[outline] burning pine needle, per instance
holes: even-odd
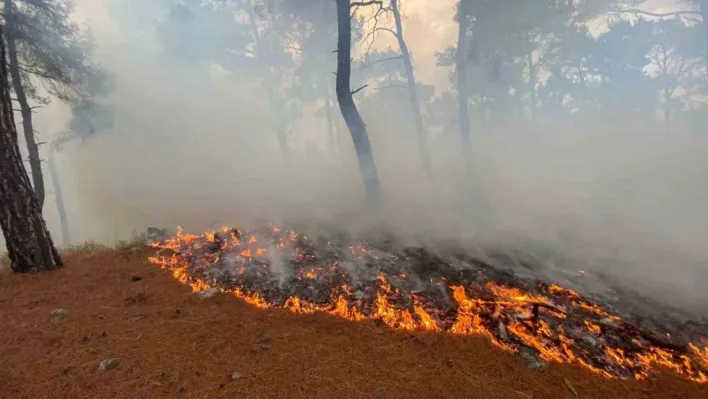
[[[196,292],[212,288],[230,293],[258,308],[281,307],[295,313],[323,312],[354,321],[372,320],[395,330],[441,332],[460,335],[483,334],[496,346],[510,352],[533,351],[544,361],[578,364],[606,378],[646,379],[655,367],[667,368],[694,382],[708,383],[708,347],[703,336],[687,342],[669,341],[670,334],[644,331],[598,305],[582,298],[578,292],[552,284],[530,284],[522,279],[495,271],[489,265],[483,269],[453,267],[449,262],[416,248],[378,248],[362,242],[337,244],[328,240],[311,239],[295,231],[271,226],[259,231],[242,231],[228,227],[198,235],[185,234],[180,227],[176,236],[152,245],[159,251],[150,261],[172,272],[173,276]]]

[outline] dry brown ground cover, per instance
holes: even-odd
[[[166,273],[147,263],[146,254],[123,250],[107,250],[96,253],[68,255],[64,270],[37,275],[13,275],[8,272],[0,273],[0,398],[258,398],[574,398],[565,381],[571,381],[580,398],[708,398],[708,386],[689,383],[671,375],[661,375],[649,381],[608,381],[575,366],[553,365],[542,371],[528,370],[516,356],[499,351],[481,337],[455,337],[444,335],[416,335],[396,333],[371,322],[353,323],[322,314],[300,316],[281,310],[258,310],[228,295],[201,300]],[[105,372],[95,372],[100,361],[110,358],[120,358],[118,368]],[[49,312],[57,308],[65,309],[69,317],[62,323],[53,322]],[[132,282],[133,274],[143,278]],[[232,380],[235,371],[242,377]]]

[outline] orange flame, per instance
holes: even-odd
[[[554,317],[565,317],[565,309],[556,306],[548,297],[489,282],[484,287],[494,296],[494,300],[469,298],[463,286],[450,286],[453,298],[457,304],[457,316],[451,328],[443,329],[439,321],[424,308],[416,297],[410,296],[410,308],[402,309],[394,303],[401,293],[392,287],[384,274],[377,276],[378,289],[372,311],[366,315],[361,312],[346,299],[352,295],[346,284],[338,288],[339,294],[333,294],[328,305],[318,305],[294,296],[287,299],[281,307],[297,314],[325,313],[353,321],[378,320],[394,330],[445,332],[461,335],[480,334],[488,337],[495,346],[508,351],[516,350],[498,337],[507,334],[523,344],[536,350],[545,361],[561,363],[577,363],[606,378],[619,378],[607,371],[589,364],[574,352],[575,341],[567,335],[562,326],[554,328],[542,318],[537,319],[534,328],[524,321],[532,317],[529,311],[529,304],[543,304]],[[690,353],[685,355],[677,355],[661,348],[644,346],[635,340],[634,344],[644,350],[631,356],[620,348],[605,347],[606,363],[631,371],[636,379],[646,379],[654,366],[664,367],[699,383],[708,383],[708,341],[704,341],[701,346],[689,343]],[[178,254],[192,243],[197,248],[203,240],[214,242],[215,234],[210,231],[200,236],[184,234],[182,227],[178,227],[176,236],[161,243],[153,243],[151,247],[175,251],[171,256],[154,256],[147,258],[150,262],[170,271],[175,279],[197,292],[213,288],[216,284],[192,277],[189,273],[189,262]],[[596,316],[620,322],[621,318],[606,312],[597,305],[584,301],[577,292],[553,284],[545,288],[546,292],[567,298],[573,306],[587,311]],[[247,292],[237,288],[232,290],[221,289],[256,307],[264,309],[275,307],[257,292]],[[252,234],[239,254],[245,258],[252,258],[251,247],[259,242]],[[602,334],[602,327],[591,321],[583,321],[588,334],[598,336]],[[363,253],[371,256],[371,251],[360,245],[349,249],[357,256]],[[304,278],[317,279],[318,268],[303,273]],[[254,248],[255,256],[260,257],[265,255],[265,248]],[[295,242],[300,235],[288,230],[288,238]],[[233,236],[231,244],[236,248],[240,242]],[[284,244],[281,239],[276,246],[283,249]],[[280,228],[272,227],[273,233],[280,233]],[[399,278],[406,279],[406,274],[399,274]],[[224,226],[222,232],[232,231]],[[494,322],[490,325],[489,313]],[[495,323],[504,326],[504,331],[499,327]],[[240,268],[238,272],[243,273],[245,268]],[[437,285],[446,284],[444,279]]]

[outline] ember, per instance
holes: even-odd
[[[175,278],[197,291],[214,288],[230,293],[259,308],[282,307],[296,313],[324,312],[354,321],[370,319],[394,329],[486,335],[494,345],[508,351],[533,350],[545,361],[579,364],[605,378],[646,379],[654,367],[665,367],[697,383],[708,383],[708,342],[700,334],[666,330],[660,334],[653,329],[643,329],[573,291],[554,284],[527,281],[478,262],[476,267],[460,267],[418,248],[395,248],[357,243],[338,243],[310,238],[291,230],[271,226],[259,231],[242,231],[225,227],[220,231],[196,235],[184,234],[180,228],[176,237],[152,244],[160,250],[150,261],[172,272]]]

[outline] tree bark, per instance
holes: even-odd
[[[427,178],[432,182],[434,178],[430,158],[430,153],[427,141],[427,133],[424,126],[415,76],[412,62],[409,50],[403,36],[403,31],[400,11],[398,5],[398,0],[391,0],[391,6],[394,17],[396,29],[396,37],[401,52],[407,80],[407,85],[416,128],[418,144],[424,172]]]
[[[7,48],[9,59],[9,68],[14,91],[17,97],[21,112],[23,124],[23,130],[27,148],[34,190],[41,210],[45,200],[45,188],[38,145],[35,138],[32,117],[32,110],[29,104],[23,85],[19,67],[17,48],[13,33],[14,25],[14,6],[12,0],[4,0],[4,13],[6,28],[6,36]]]
[[[458,97],[458,107],[459,129],[461,144],[466,170],[468,177],[472,177],[473,168],[471,163],[472,159],[471,150],[472,146],[470,134],[470,126],[468,102],[469,91],[467,82],[468,74],[467,68],[468,62],[468,48],[469,46],[467,33],[470,25],[465,10],[465,0],[461,0],[458,7],[458,34],[456,60],[456,74]]]
[[[56,170],[56,167],[53,156],[49,156],[48,165],[50,176],[54,190],[56,204],[61,228],[63,244],[67,248],[71,243],[68,225],[68,221],[62,193],[61,183]]]
[[[5,49],[2,28],[0,26],[0,223],[5,239],[12,270],[16,272],[33,272],[56,269],[62,267],[62,262],[43,219],[40,204],[31,186],[29,178],[22,162],[9,92]]]
[[[343,117],[351,135],[357,155],[358,163],[368,198],[375,203],[379,202],[381,193],[378,173],[373,156],[366,126],[354,102],[350,85],[351,69],[351,29],[350,0],[336,0],[337,10],[338,32],[337,59],[336,91],[338,103]]]

